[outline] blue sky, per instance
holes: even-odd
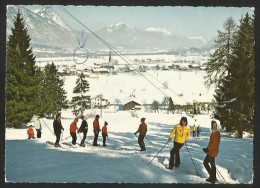
[[[202,36],[204,39],[209,40],[217,34],[217,30],[222,30],[223,24],[228,17],[233,17],[237,23],[241,17],[241,16],[248,12],[252,15],[253,9],[249,7],[238,8],[238,7],[162,7],[123,7],[89,6],[63,6],[65,8],[89,28],[94,31],[108,25],[115,24],[119,22],[123,22],[141,29],[145,29],[150,27],[157,28],[163,28],[169,31],[173,34],[179,35],[183,35],[191,37],[197,37]],[[76,22],[68,17],[65,19],[74,29],[83,30],[83,28]],[[56,6],[52,6],[63,15],[66,15]]]

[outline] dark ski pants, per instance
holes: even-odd
[[[197,137],[201,136],[200,135],[200,132],[197,132]]]
[[[139,147],[140,145],[141,150],[145,151],[146,149],[145,145],[144,140],[145,135],[140,135],[139,133],[138,141]]]
[[[99,132],[97,133],[94,132],[94,136],[95,134],[94,138],[93,145],[97,145],[97,143]]]
[[[72,138],[72,144],[75,145],[76,143],[77,138],[76,133],[70,133],[70,134]]]
[[[193,131],[193,137],[196,137],[196,131]]]
[[[182,148],[183,144],[184,143],[179,143],[174,141],[174,146],[170,152],[170,157],[169,166],[173,167],[174,166],[179,166],[180,162],[180,157],[179,150]],[[174,162],[175,159],[175,164]]]
[[[106,138],[107,136],[106,135],[102,135],[103,139],[103,146],[106,145]]]
[[[57,133],[55,133],[56,137],[56,140],[55,145],[59,145],[60,138],[61,132]]]
[[[36,129],[37,133],[37,138],[41,138],[41,129]]]
[[[215,180],[216,180],[216,169],[215,162],[215,158],[208,155],[207,155],[204,160],[203,164],[207,171],[210,176],[210,179]]]
[[[86,138],[87,132],[88,131],[84,132],[83,133],[83,137],[81,143],[82,144],[84,144]]]

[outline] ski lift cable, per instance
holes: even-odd
[[[118,53],[110,44],[100,37],[87,27],[74,16],[68,11],[63,7],[60,4],[60,6],[63,10],[63,11],[74,19],[81,25],[84,27],[92,34],[100,40],[108,47],[114,52],[124,61],[138,72],[139,72],[139,74],[143,76],[146,80],[156,88],[164,95],[167,97],[169,96],[165,93],[151,81],[143,75],[140,71],[140,70],[137,69],[125,59],[121,56],[122,55]]]
[[[61,11],[65,11],[65,13],[72,17],[80,24],[84,27],[102,42],[111,50],[117,54],[120,58],[133,68],[142,76],[155,87],[162,93],[167,97],[170,97],[166,94],[158,87],[142,74],[140,70],[138,69],[137,69],[125,59],[122,56],[122,55],[130,61],[134,64],[139,68],[140,68],[140,66],[133,62],[133,61],[123,54],[119,54],[113,46],[106,41],[100,37],[95,33],[88,28],[75,17],[64,8],[61,6],[60,6],[63,10]],[[168,88],[168,89],[172,92],[178,97],[182,99],[183,101],[188,102],[188,101],[184,99],[184,98],[180,96],[175,92],[172,89]],[[151,75],[153,74],[147,73],[158,82],[161,84],[163,84],[162,82],[153,76]],[[175,102],[174,104],[176,104]]]

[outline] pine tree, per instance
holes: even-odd
[[[7,63],[6,86],[6,115],[7,125],[15,127],[20,127],[22,123],[26,123],[30,120],[33,115],[38,113],[40,108],[39,87],[39,80],[37,74],[37,68],[35,64],[35,58],[33,54],[32,48],[30,48],[30,37],[24,21],[20,12],[18,11],[14,18],[14,25],[11,29],[12,34],[8,37],[7,46]]]
[[[254,85],[255,83],[254,46],[254,17],[250,17],[248,13],[243,17],[241,19],[239,28],[235,36],[235,44],[233,50],[232,63],[232,67],[231,71],[233,78],[234,76],[235,84],[234,90],[236,94],[236,99],[233,103],[232,106],[234,110],[233,118],[236,120],[236,129],[238,132],[238,137],[242,138],[244,130],[252,130],[254,125],[253,126],[254,108],[254,101],[255,89]]]
[[[66,93],[63,87],[64,85],[64,80],[58,75],[58,71],[54,63],[50,64],[47,64],[44,69],[44,72],[42,76],[42,80],[41,84],[42,84],[41,94],[41,98],[43,103],[42,113],[46,115],[47,116],[52,117],[63,109],[69,108],[67,103],[68,103],[66,99]]]
[[[73,114],[77,116],[80,114],[83,115],[85,109],[89,109],[91,106],[90,96],[86,95],[87,92],[89,92],[89,84],[85,77],[85,76],[82,71],[81,73],[76,81],[76,85],[74,89],[73,88],[73,93],[77,96],[72,97],[71,105],[70,109],[71,107],[73,110]]]
[[[234,81],[232,77],[231,78],[230,70],[229,73],[227,76],[222,78],[221,81],[215,91],[216,94],[214,96],[216,100],[217,104],[215,108],[216,112],[215,113],[215,118],[219,119],[221,123],[222,128],[226,128],[227,131],[231,131],[234,130],[234,122],[232,121],[232,117],[231,115],[233,111],[233,110],[230,105],[229,101],[231,101],[235,98],[235,94],[232,89],[231,86],[234,85],[233,82]]]

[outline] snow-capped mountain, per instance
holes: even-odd
[[[185,49],[192,47],[201,48],[206,42],[201,38],[191,38],[184,36],[175,35],[173,34],[165,28],[159,28],[149,27],[145,29],[139,29],[124,22],[120,22],[115,24],[104,27],[97,31],[95,33],[115,48],[123,50],[162,50]],[[55,47],[65,47],[74,48],[78,46],[78,41],[77,39],[82,37],[82,31],[75,31],[69,27],[65,20],[68,18],[62,17],[50,6],[45,6],[41,9],[30,9],[25,6],[7,6],[7,37],[11,32],[10,28],[13,26],[13,18],[18,7],[25,21],[26,26],[32,40],[31,42],[32,46],[36,46],[41,45]],[[104,49],[108,48],[98,39],[90,33],[85,32],[86,42],[85,47],[91,50]]]
[[[33,45],[40,45],[56,47],[71,47],[72,43],[76,44],[76,39],[75,32],[73,32],[61,17],[57,14],[55,12],[49,5],[38,11],[36,10],[33,11],[23,6],[7,6],[7,37],[11,32],[10,28],[13,27],[13,18],[18,8],[23,17],[30,36],[32,40],[31,43]]]
[[[62,27],[63,27],[69,30],[70,32],[71,30],[71,29],[61,17],[57,14],[55,12],[51,6],[46,6],[42,9],[40,9],[37,13],[37,15],[40,15],[41,17],[53,20],[54,22]]]
[[[159,50],[180,49],[194,47],[200,47],[206,43],[202,38],[190,38],[183,36],[174,35],[169,31],[164,28],[153,28],[151,27],[144,30],[139,29],[128,24],[121,22],[114,25],[110,25],[101,29],[96,33],[103,38],[104,38],[109,42],[115,47],[120,47],[124,49],[137,49],[152,50],[161,49]]]

